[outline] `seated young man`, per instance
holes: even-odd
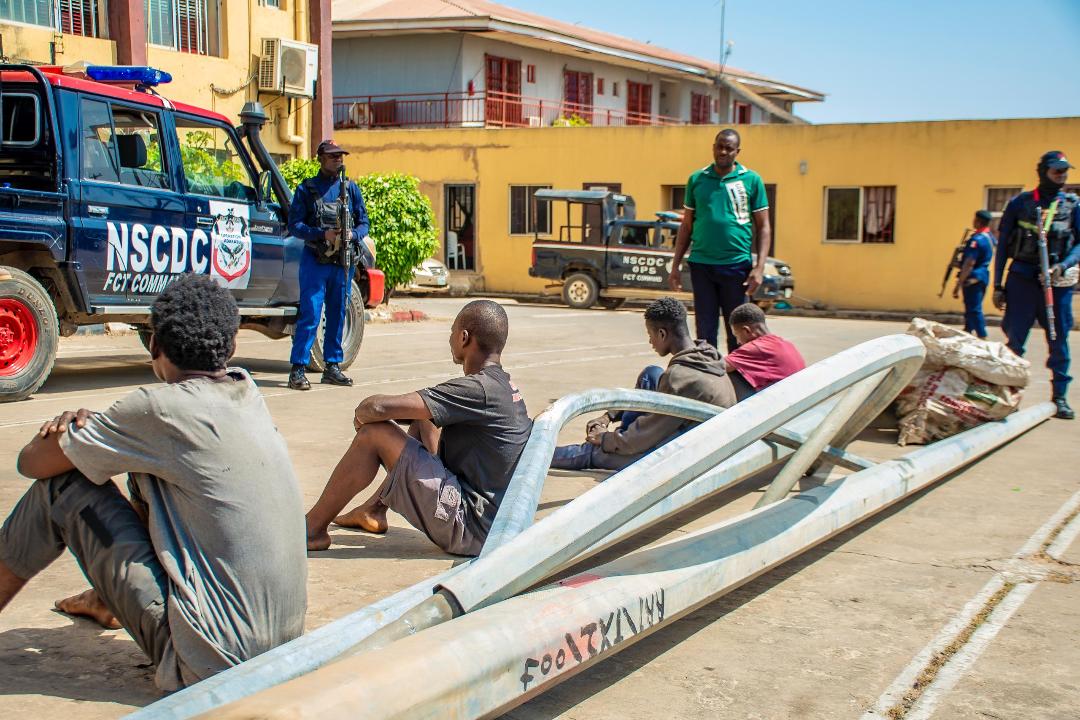
[[[393,509],[447,553],[472,556],[479,554],[532,427],[524,401],[499,361],[508,336],[508,319],[502,307],[489,300],[469,302],[454,319],[450,335],[450,349],[454,362],[463,366],[464,376],[415,392],[395,396],[379,395],[368,397],[356,409],[354,419],[356,434],[351,445],[335,468],[320,498],[307,514],[308,550],[325,550],[331,545],[328,523],[379,533],[387,532],[386,510]],[[351,499],[373,482],[381,464],[388,471],[384,482],[366,501],[345,515],[336,517]],[[394,420],[412,421],[408,434]]]
[[[187,275],[170,285],[152,304],[150,352],[154,373],[164,384],[138,389],[103,412],[67,412],[46,423],[18,456],[18,471],[35,480],[0,529],[0,608],[68,547],[93,588],[56,604],[63,612],[91,617],[106,627],[123,626],[157,667],[155,681],[161,689],[173,692],[301,635],[306,607],[306,557],[302,536],[302,500],[287,449],[254,382],[244,370],[226,367],[234,349],[240,316],[230,293],[205,276]],[[129,472],[130,503],[110,478]]]
[[[769,332],[764,311],[754,303],[746,303],[734,309],[728,322],[739,346],[725,357],[725,362],[739,401],[807,367],[805,361],[793,343]]]
[[[686,307],[676,299],[665,297],[650,303],[644,314],[645,325],[650,345],[662,357],[672,355],[665,372],[656,366],[649,366],[639,377],[636,387],[698,400],[727,408],[737,401],[719,352],[707,342],[692,340],[687,325]],[[588,424],[585,444],[557,447],[550,466],[556,469],[622,469],[685,431],[694,422],[660,414],[623,412],[619,418],[606,414]],[[607,432],[608,424],[615,419],[621,420],[620,428]]]

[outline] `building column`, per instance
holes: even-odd
[[[309,38],[311,43],[319,46],[319,56],[316,95],[311,104],[312,112],[311,130],[309,134],[310,155],[314,156],[319,143],[323,140],[332,137],[333,127],[332,29],[331,8],[331,0],[310,0],[309,11]]]
[[[109,37],[115,41],[116,51],[116,63],[120,65],[147,65],[147,27],[144,0],[111,0],[109,4]]]

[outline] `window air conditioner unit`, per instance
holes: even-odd
[[[540,116],[535,115],[533,116],[528,116],[528,127],[541,127],[542,123],[542,120]]]
[[[318,46],[310,44],[281,38],[264,38],[262,42],[262,55],[260,59],[258,71],[258,87],[261,92],[276,93],[294,97],[314,97],[314,92],[318,69]]]

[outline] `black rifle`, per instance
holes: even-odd
[[[1049,214],[1044,216],[1043,208],[1036,208],[1036,224],[1038,232],[1038,245],[1040,269],[1040,278],[1043,291],[1047,325],[1047,333],[1051,342],[1056,341],[1055,318],[1053,304],[1053,294],[1050,271],[1047,240],[1047,226],[1052,219],[1058,204],[1056,199],[1050,209]]]
[[[962,266],[963,254],[968,237],[971,233],[971,229],[966,229],[964,233],[960,244],[954,248],[951,258],[945,272],[938,298],[943,297],[947,285],[954,268],[959,272]]]
[[[341,167],[339,180],[338,216],[337,220],[338,232],[338,246],[337,250],[339,264],[346,269],[350,268],[354,262],[353,246],[351,238],[353,227],[353,219],[348,191],[349,181],[347,177],[345,167]]]

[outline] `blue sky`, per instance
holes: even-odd
[[[1080,115],[1080,0],[770,0],[727,0],[726,38],[736,41],[729,64],[827,93],[826,102],[799,104],[796,112],[814,123],[1071,116]],[[720,0],[498,0],[509,6],[614,33],[700,57],[718,58],[720,42]]]

